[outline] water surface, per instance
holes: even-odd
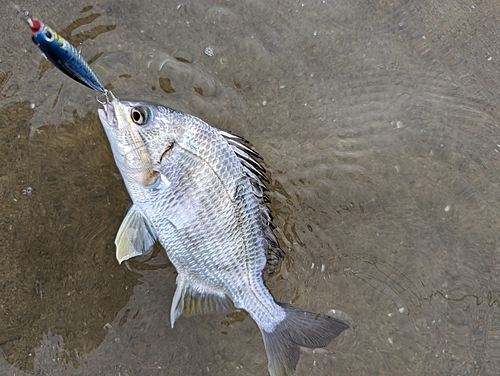
[[[451,2],[424,0],[366,1],[152,1],[148,3],[104,1],[54,3],[44,0],[19,3],[82,49],[102,83],[120,98],[153,101],[190,113],[248,139],[265,160],[271,182],[270,193],[279,241],[287,254],[279,272],[266,281],[276,299],[319,313],[334,309],[352,326],[324,351],[303,351],[297,375],[495,374],[500,366],[500,291],[499,202],[500,136],[499,125],[500,59],[500,4],[495,0]],[[160,248],[151,260],[119,266],[114,257],[114,237],[130,201],[119,176],[99,121],[94,93],[61,74],[43,59],[13,7],[3,3],[0,7],[0,142],[0,191],[4,214],[0,220],[0,374],[119,375],[266,375],[267,360],[258,328],[244,312],[179,319],[172,330],[168,318],[177,274]]]

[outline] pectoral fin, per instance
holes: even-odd
[[[116,257],[119,263],[120,263],[130,258],[146,254],[150,252],[151,248],[157,240],[157,235],[150,222],[133,204],[124,219],[119,229],[115,239],[116,251]]]
[[[212,312],[226,312],[236,309],[231,301],[231,300],[224,295],[220,295],[212,293],[201,292],[194,288],[180,275],[177,278],[177,287],[173,298],[171,310],[171,326],[173,327],[176,320],[182,313],[187,316]]]

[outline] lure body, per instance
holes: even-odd
[[[102,85],[88,64],[78,51],[66,40],[40,21],[34,18],[27,18],[27,22],[31,30],[33,42],[40,48],[50,62],[61,71],[78,82],[92,89],[101,93],[105,93],[106,89]]]

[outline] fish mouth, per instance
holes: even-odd
[[[115,108],[112,102],[108,102],[106,103],[102,103],[102,104],[104,108],[102,109],[98,109],[98,114],[102,124],[108,127],[116,127],[118,123]]]

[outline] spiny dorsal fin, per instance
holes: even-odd
[[[177,287],[173,298],[171,310],[171,324],[173,328],[176,319],[182,314],[186,316],[202,314],[213,312],[228,312],[234,310],[235,308],[231,300],[224,295],[220,295],[203,293],[197,290],[183,277],[180,274],[177,278]]]
[[[273,273],[278,265],[280,259],[284,257],[284,253],[279,244],[273,232],[276,227],[272,221],[272,217],[271,212],[267,204],[269,200],[266,194],[267,188],[265,184],[270,182],[265,174],[266,170],[256,159],[264,160],[261,156],[247,145],[247,140],[228,131],[218,129],[219,134],[224,137],[240,161],[244,171],[250,181],[254,195],[258,198],[260,206],[262,231],[264,232],[267,244],[267,260],[266,269],[268,273]]]
[[[157,235],[151,224],[147,218],[143,216],[141,212],[133,205],[132,205],[123,220],[115,239],[116,251],[116,257],[119,263],[133,257],[148,254],[157,239]]]

